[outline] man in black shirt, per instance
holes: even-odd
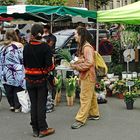
[[[50,45],[52,46],[50,46],[53,53],[54,55],[55,51],[56,38],[50,31],[50,26],[48,25],[44,25],[44,33],[43,37],[45,41],[45,42],[50,43],[50,40],[52,44]]]
[[[51,73],[50,71],[48,78],[50,87],[49,85],[48,99],[47,97],[46,113],[47,111],[48,113],[53,111],[54,110],[54,106],[55,92],[54,77],[54,73],[55,73],[53,70]],[[53,63],[55,60],[54,61],[55,46],[56,42],[56,38],[50,31],[50,26],[48,25],[44,25],[44,30],[43,41],[47,42],[47,43],[50,48],[53,56],[52,60],[53,58]]]

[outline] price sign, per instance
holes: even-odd
[[[134,82],[132,81],[127,81],[126,84],[126,86],[130,86],[130,87],[134,85]]]
[[[104,61],[109,63],[113,60],[111,60],[111,55],[104,55],[102,56],[104,60]]]

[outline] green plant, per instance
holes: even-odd
[[[57,54],[61,59],[65,59],[68,63],[69,62],[72,60],[72,57],[68,49],[60,49],[57,53]]]
[[[55,80],[56,92],[57,93],[59,93],[62,87],[62,76],[60,75],[58,75]]]
[[[114,89],[116,93],[124,93],[127,89],[126,85],[126,81],[124,80],[119,80],[115,82]]]
[[[134,88],[140,89],[140,79],[134,79]]]
[[[123,67],[123,65],[121,64],[117,64],[119,65],[114,65],[112,69],[112,72],[113,70],[114,74],[119,75],[121,75],[123,70],[124,70]]]
[[[99,81],[101,82],[97,82],[95,85],[95,90],[98,94],[100,91],[104,91],[105,89],[105,85],[104,81]]]
[[[76,87],[76,83],[77,77],[75,76],[76,77],[71,77],[66,79],[66,93],[68,97],[74,96],[72,95],[75,93]]]
[[[122,34],[122,41],[123,47],[124,45],[127,49],[129,47],[134,48],[138,46],[139,40],[138,36],[138,32],[128,31],[123,31]]]
[[[124,93],[124,101],[128,103],[129,102],[134,102],[138,96],[138,94],[136,92],[132,91],[130,92],[128,92]]]
[[[53,6],[51,5],[59,6],[63,5],[68,1],[66,0],[27,0],[28,5],[29,4],[42,5],[50,5]]]

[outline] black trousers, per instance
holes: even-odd
[[[51,73],[48,77],[48,88],[49,90],[52,94],[52,99],[54,100],[55,99],[56,89],[54,82],[54,70],[52,75]]]
[[[21,87],[17,87],[10,85],[4,84],[4,88],[6,93],[6,95],[8,102],[10,105],[10,106],[16,108],[14,109],[18,109],[22,106],[20,104],[16,93],[23,90]]]
[[[44,130],[48,128],[48,125],[46,121],[46,104],[47,100],[48,90],[46,87],[47,86],[37,86],[35,87],[27,88],[31,102],[31,124],[34,131],[40,131]]]

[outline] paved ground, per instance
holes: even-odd
[[[72,130],[70,127],[74,120],[74,117],[78,109],[79,105],[78,100],[73,107],[67,107],[65,101],[63,101],[60,105],[56,107],[56,109],[53,113],[49,113],[48,116],[48,122],[50,126],[55,128],[57,132],[53,135],[41,139],[44,140],[140,140],[140,99],[136,99],[134,106],[135,108],[132,110],[126,110],[125,105],[123,101],[115,98],[108,98],[108,103],[106,104],[100,104],[101,119],[97,121],[87,121],[87,124],[83,127],[77,130]],[[31,133],[31,129],[29,125],[30,120],[30,116],[29,114],[17,113],[13,113],[8,110],[8,105],[7,101],[4,96],[1,103],[0,104],[0,140],[29,140],[40,139],[38,138],[33,138]]]

